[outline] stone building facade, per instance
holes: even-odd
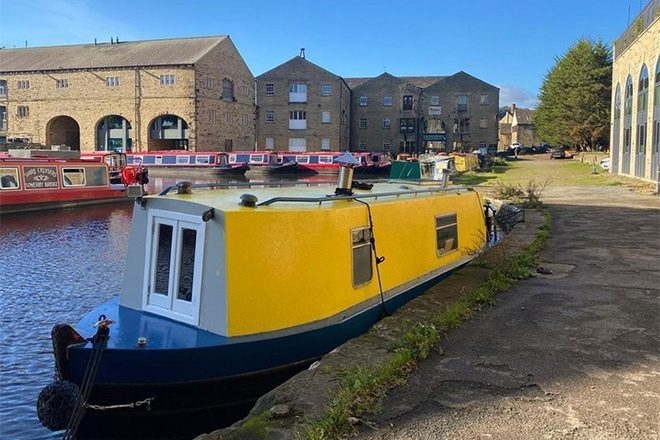
[[[291,151],[343,151],[349,149],[350,109],[351,90],[342,78],[308,61],[302,51],[300,55],[256,77],[257,91],[257,104],[256,133],[258,150]]]
[[[469,151],[481,147],[496,146],[498,135],[497,119],[499,100],[499,89],[463,72],[459,72],[451,76],[413,77],[396,77],[386,72],[375,78],[350,78],[346,80],[352,87],[353,95],[351,103],[351,144],[354,150],[388,151],[394,154],[400,153],[417,154],[427,152]]]
[[[109,43],[0,50],[0,56],[0,103],[6,110],[6,139],[41,144],[45,146],[64,145],[76,150],[88,151],[99,150],[143,151],[173,149],[185,149],[201,151],[217,151],[254,148],[254,77],[228,36],[128,42],[113,41]]]
[[[610,142],[611,173],[655,182],[659,180],[660,154],[660,0],[651,0],[623,34],[614,44],[612,86],[612,104]]]

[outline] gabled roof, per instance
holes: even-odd
[[[533,124],[532,115],[532,110],[528,109],[520,108],[516,108],[515,111],[515,117],[517,125],[524,125]]]
[[[385,72],[377,77],[345,78],[346,83],[348,84],[349,88],[353,89],[363,84],[368,81],[378,78],[383,75],[389,75],[399,79],[404,82],[408,83],[420,88],[425,88],[447,77],[445,76],[395,76]]]
[[[203,37],[125,42],[42,47],[14,49],[0,49],[0,72],[17,72],[106,68],[176,65],[193,65],[218,44],[230,37],[226,36],[216,36],[214,37]]]
[[[309,61],[305,58],[301,56],[295,56],[289,60],[257,76],[256,78],[277,76],[279,71],[285,72],[289,76],[292,69],[295,71],[301,72],[301,74],[311,71],[325,75],[332,76],[339,78],[339,76]]]

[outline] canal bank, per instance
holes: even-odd
[[[550,187],[542,197],[553,220],[547,245],[540,253],[541,270],[496,297],[497,303],[444,335],[438,348],[413,371],[406,384],[388,391],[380,412],[354,415],[356,433],[349,437],[364,439],[502,438],[513,439],[542,438],[634,439],[657,438],[660,373],[658,322],[658,263],[660,259],[660,200],[655,196],[638,194],[621,187],[602,187],[596,191]],[[348,343],[322,359],[316,368],[303,372],[261,399],[251,413],[252,417],[229,428],[197,437],[201,440],[233,438],[297,438],[295,433],[305,421],[322,417],[332,405],[342,384],[342,373],[356,366],[367,368],[385,364],[397,351],[393,350],[406,328],[428,322],[429,314],[444,310],[455,300],[487,278],[490,270],[472,264],[410,303],[399,312],[383,320],[369,333]],[[518,224],[498,252],[499,258],[516,252],[533,242],[545,220],[539,211],[527,211],[524,223]]]

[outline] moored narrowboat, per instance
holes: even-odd
[[[38,150],[11,150],[0,157],[0,213],[5,214],[94,204],[117,201],[129,201],[144,194],[144,184],[148,183],[148,171],[139,165],[128,165],[126,157],[123,153],[105,152],[90,156],[81,156],[80,151]]]
[[[352,181],[354,159],[343,162],[336,184],[216,189],[219,185],[182,182],[157,194],[135,201],[122,293],[91,311],[77,325],[57,324],[52,333],[58,381],[43,389],[38,402],[38,416],[45,426],[81,438],[186,438],[218,428],[249,408],[258,397],[343,343],[367,331],[381,316],[388,314],[473,259],[488,244],[481,197],[472,189],[391,181],[368,183]]]

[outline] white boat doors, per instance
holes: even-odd
[[[192,216],[156,210],[149,212],[149,228],[150,236],[147,240],[147,257],[145,261],[145,281],[142,309],[196,326],[199,321],[199,315],[203,251],[205,224],[201,218]]]

